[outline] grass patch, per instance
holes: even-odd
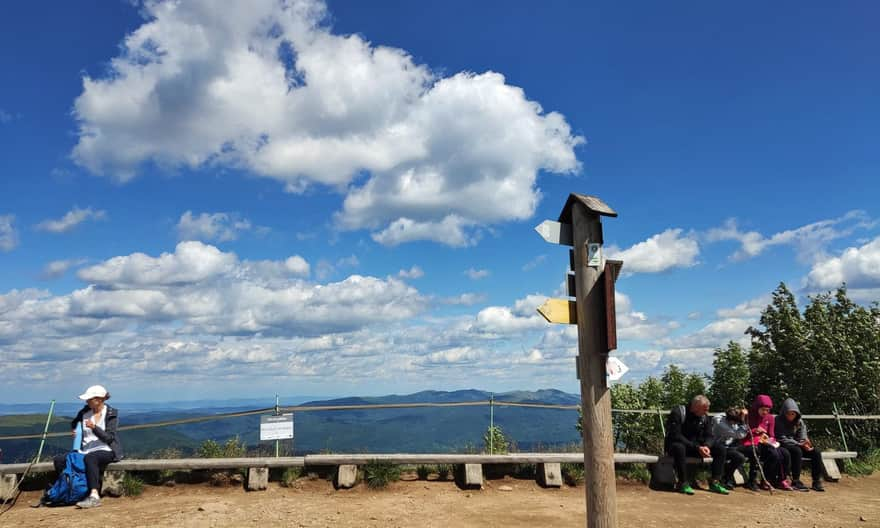
[[[285,469],[281,476],[280,481],[280,485],[284,487],[292,487],[297,479],[299,479],[302,475],[302,468],[296,467],[290,467]]]
[[[583,464],[575,463],[561,463],[561,471],[563,479],[567,485],[574,487],[578,486],[584,482],[584,469]]]
[[[648,483],[651,478],[651,474],[645,464],[628,464],[616,470],[617,477],[627,480]],[[708,478],[708,473],[707,471],[703,477]]]
[[[428,476],[431,471],[431,467],[424,465],[419,465],[416,469],[416,473],[419,480],[427,480]]]
[[[855,476],[867,476],[880,469],[880,449],[874,449],[864,456],[853,459],[848,459],[844,461],[844,469],[847,474]]]
[[[125,496],[132,497],[141,495],[143,493],[144,485],[144,481],[138,477],[126,472],[123,478],[122,484],[123,494]]]
[[[364,479],[369,488],[378,489],[385,488],[391,482],[399,480],[401,474],[401,470],[399,466],[383,461],[372,460],[364,466]]]
[[[452,466],[449,464],[441,464],[437,466],[438,480],[444,481],[448,480],[448,478],[452,470]]]

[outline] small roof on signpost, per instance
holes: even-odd
[[[568,224],[572,223],[572,219],[571,208],[576,201],[582,203],[591,212],[603,216],[617,217],[619,215],[599,198],[594,196],[584,195],[575,193],[571,193],[559,216],[559,222]]]

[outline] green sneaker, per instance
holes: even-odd
[[[729,494],[729,490],[719,483],[718,482],[714,482],[709,485],[709,491],[725,495]]]
[[[679,492],[688,495],[694,495],[694,489],[689,485],[686,484],[679,487]]]

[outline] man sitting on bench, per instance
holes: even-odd
[[[710,491],[726,495],[730,492],[720,483],[726,459],[726,449],[724,445],[713,441],[713,424],[708,414],[710,402],[704,395],[697,395],[691,401],[689,406],[680,405],[673,408],[669,416],[665,441],[665,452],[673,457],[677,481],[676,489],[682,493],[690,495],[694,494],[693,484],[687,476],[687,456],[703,458],[712,456],[711,477],[709,484]]]

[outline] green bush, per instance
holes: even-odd
[[[502,430],[499,426],[490,426],[487,430],[483,438],[485,452],[491,454],[504,454],[508,453],[509,443]]]
[[[284,487],[292,487],[294,483],[302,474],[302,469],[298,467],[291,467],[285,469],[281,477],[280,484]]]
[[[200,446],[197,451],[198,456],[204,458],[237,458],[244,457],[247,452],[247,447],[238,435],[227,440],[222,446],[213,440],[206,440]]]
[[[447,464],[442,464],[437,466],[438,479],[443,481],[447,480],[452,469],[451,465]]]
[[[424,465],[420,465],[416,467],[416,472],[419,480],[426,480],[431,471],[431,467]]]
[[[138,496],[142,494],[144,486],[144,481],[130,473],[126,472],[123,477],[122,486],[124,495],[129,497]]]
[[[584,471],[583,464],[575,463],[561,463],[561,471],[563,479],[567,485],[574,487],[580,485],[584,480]]]
[[[196,453],[198,457],[205,458],[220,458],[222,455],[222,450],[220,446],[216,441],[212,440],[205,440],[199,447]]]
[[[390,482],[399,480],[401,472],[400,467],[389,462],[372,460],[364,466],[364,479],[368,487],[375,489],[383,488],[387,486]]]

